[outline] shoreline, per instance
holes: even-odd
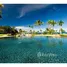
[[[62,37],[58,34],[38,34],[33,36],[43,36],[54,37]]]
[[[42,36],[55,37],[67,37],[67,34],[25,34],[25,37],[29,37],[36,36]],[[0,34],[0,38],[4,38],[11,37],[19,37],[18,34],[15,36],[13,36],[9,34]],[[22,35],[22,37],[23,37],[23,36]]]
[[[0,38],[5,38],[14,37],[9,34],[0,34]]]

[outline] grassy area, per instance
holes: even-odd
[[[12,37],[10,34],[0,34],[0,38]]]
[[[60,34],[61,37],[67,37],[67,34]]]
[[[7,35],[9,34],[0,34],[0,36]]]

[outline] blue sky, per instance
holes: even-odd
[[[56,22],[60,20],[63,20],[64,21],[64,25],[62,27],[66,30],[67,30],[67,26],[66,28],[67,22],[67,5],[65,4],[4,4],[4,8],[2,8],[2,13],[3,19],[0,20],[0,25],[4,25],[15,26],[26,26],[34,24],[34,23],[36,20],[40,20],[44,22],[44,25],[41,26],[41,30],[42,28],[44,30],[47,26],[47,21],[50,20],[55,20]],[[56,29],[60,27],[56,25],[55,28]],[[34,27],[37,29],[40,29],[38,27]]]

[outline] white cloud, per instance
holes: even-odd
[[[48,6],[48,4],[29,4],[23,7],[22,8],[20,12],[20,14],[18,18],[21,18],[22,17],[29,12],[34,11],[39,9],[44,8]]]
[[[33,30],[31,28],[23,26],[18,26],[14,27],[18,30],[20,29],[30,32],[28,31]]]
[[[20,29],[24,30],[28,32],[31,30],[40,31],[40,29],[43,31],[45,31],[45,28],[41,28],[37,27],[33,28],[33,29],[28,27],[22,26],[16,26],[15,29],[17,29],[19,32],[19,28]]]

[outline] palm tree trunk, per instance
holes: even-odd
[[[41,29],[39,30],[41,33],[43,32],[40,31],[42,29],[40,27],[39,25],[39,29]]]
[[[60,34],[62,34],[62,31],[61,33],[62,26],[60,26]]]

